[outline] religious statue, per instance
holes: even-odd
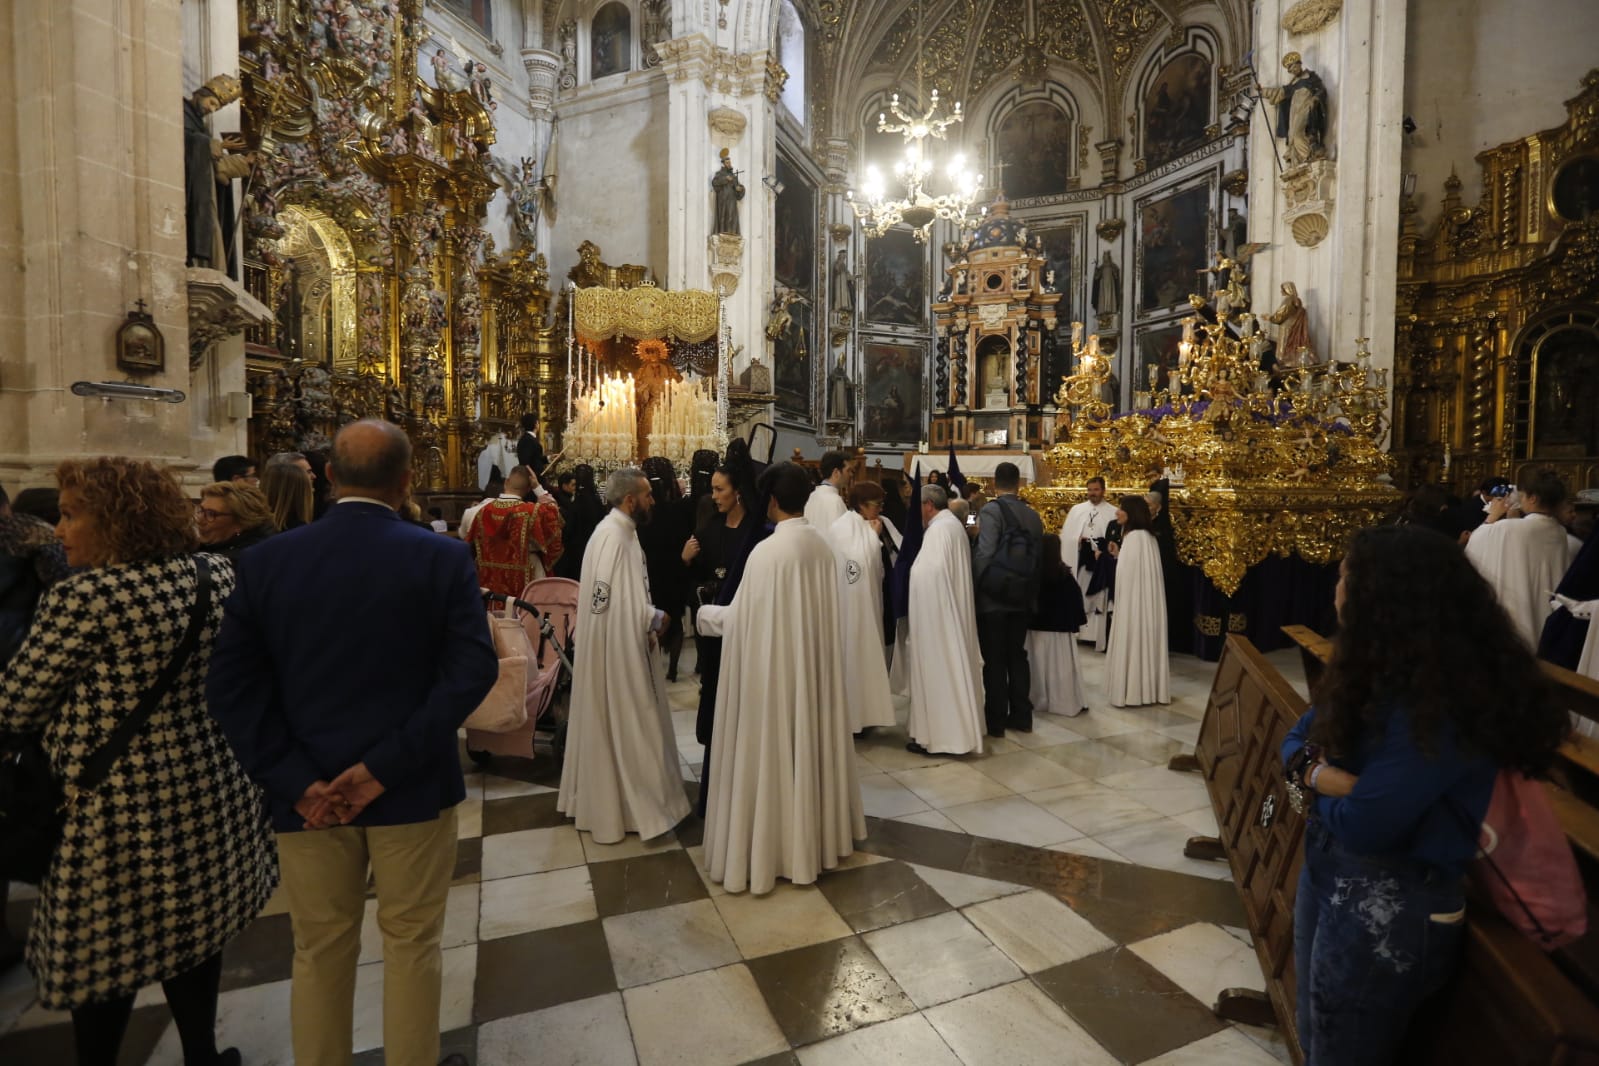
[[[249,175],[256,156],[248,151],[242,134],[230,133],[213,139],[207,117],[221,107],[240,98],[243,88],[237,78],[224,74],[211,78],[184,102],[185,183],[188,265],[225,269],[227,260],[226,248],[231,244],[232,203],[230,181]]]
[[[845,367],[845,353],[841,351],[836,365],[829,373],[827,381],[828,395],[827,416],[830,421],[852,421],[854,417],[854,389]]]
[[[1284,155],[1288,164],[1293,167],[1326,157],[1325,138],[1327,127],[1327,92],[1320,76],[1304,69],[1299,52],[1288,52],[1281,63],[1293,79],[1282,87],[1262,88],[1262,97],[1277,108],[1275,135],[1285,141]]]
[[[792,318],[789,308],[793,303],[808,303],[805,297],[795,291],[780,286],[769,307],[770,317],[764,333],[767,338],[774,341],[781,339],[788,333]]]
[[[559,25],[557,31],[561,61],[561,69],[559,77],[559,87],[568,90],[576,87],[577,30],[575,20],[567,20]]]
[[[1113,260],[1111,251],[1107,249],[1104,253],[1101,262],[1095,266],[1092,285],[1091,301],[1097,313],[1104,314],[1120,312],[1121,290],[1121,271]]]
[[[738,180],[739,174],[732,167],[729,149],[723,148],[720,152],[721,168],[713,177],[712,183],[715,205],[715,221],[713,234],[739,236],[740,232],[738,205],[745,195],[745,186]]]
[[[1031,286],[1030,267],[1026,262],[1014,264],[1012,271],[1012,287],[1019,292],[1028,292]]]
[[[471,65],[471,71],[469,77],[469,84],[471,95],[484,107],[491,110],[497,109],[497,105],[494,101],[492,95],[492,84],[485,64],[480,61]]]
[[[522,246],[534,248],[537,242],[537,223],[553,191],[554,177],[539,174],[535,160],[531,157],[522,157],[516,170],[510,170],[504,162],[499,165],[506,180],[512,226]]]
[[[1221,316],[1245,313],[1249,308],[1247,286],[1248,276],[1244,269],[1243,262],[1218,252],[1216,265],[1206,268],[1201,272],[1215,275],[1216,287],[1214,301],[1217,314]]]
[[[444,48],[440,46],[431,58],[431,62],[435,75],[435,84],[440,91],[450,93],[462,91],[465,87],[459,74],[452,65],[450,57]]]
[[[1297,368],[1315,365],[1315,355],[1311,352],[1307,312],[1294,283],[1285,281],[1281,287],[1283,299],[1276,311],[1266,317],[1267,321],[1280,326],[1277,348],[1277,361],[1279,366],[1286,368]]]
[[[846,249],[839,249],[831,268],[831,286],[833,311],[852,312],[855,306],[854,298],[855,290],[854,280],[849,272]]]

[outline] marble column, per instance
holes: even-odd
[[[63,458],[107,453],[148,456],[186,467],[212,458],[191,456],[191,410],[184,404],[81,398],[69,392],[73,381],[125,379],[115,362],[114,339],[127,314],[143,298],[165,338],[165,370],[136,376],[141,383],[189,392],[182,121],[183,25],[179,0],[55,0],[16,5],[0,23],[0,46],[15,93],[0,102],[0,224],[0,264],[9,282],[0,288],[0,475],[9,490],[49,483],[49,471]]]

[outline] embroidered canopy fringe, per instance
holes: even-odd
[[[613,337],[626,337],[640,340],[670,338],[691,343],[702,342],[715,336],[719,321],[719,305],[715,293],[703,290],[666,291],[648,285],[630,289],[614,289],[603,287],[579,288],[574,293],[574,331],[584,344],[592,345]]]

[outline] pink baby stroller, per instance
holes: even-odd
[[[510,732],[498,733],[466,729],[466,750],[476,765],[487,765],[495,754],[535,758],[535,741],[545,739],[557,759],[563,755],[571,677],[571,657],[579,582],[570,579],[552,577],[531,581],[513,603],[514,615],[521,623],[536,654],[535,674],[528,683],[527,724]]]

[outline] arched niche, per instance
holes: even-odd
[[[1560,310],[1538,318],[1523,333],[1515,346],[1519,383],[1516,455],[1533,459],[1564,459],[1599,456],[1599,309],[1589,307]]]
[[[1216,124],[1218,84],[1217,66],[1218,46],[1211,29],[1203,26],[1189,26],[1180,44],[1173,46],[1163,45],[1148,56],[1140,68],[1140,75],[1132,85],[1133,99],[1128,103],[1137,113],[1135,158],[1142,161],[1145,170],[1159,167],[1204,145],[1211,137]]]
[[[1078,173],[1077,129],[1078,113],[1076,101],[1063,86],[1048,82],[1041,90],[1011,92],[991,110],[988,128],[988,184],[1003,188],[1008,199],[1012,201],[1064,194],[1075,186]]]
[[[628,72],[632,67],[632,14],[627,5],[619,0],[612,0],[596,10],[590,25],[590,81],[597,81],[605,77]]]
[[[1010,381],[1013,362],[1012,346],[1007,336],[995,334],[983,337],[976,346],[975,361],[977,372],[977,393],[981,409],[1001,409],[1010,407]]]
[[[278,352],[284,356],[336,372],[355,372],[359,360],[356,256],[347,233],[333,218],[311,205],[289,205],[276,218],[286,232],[276,241],[278,262],[270,273],[273,283],[271,306],[277,321],[276,334]]]

